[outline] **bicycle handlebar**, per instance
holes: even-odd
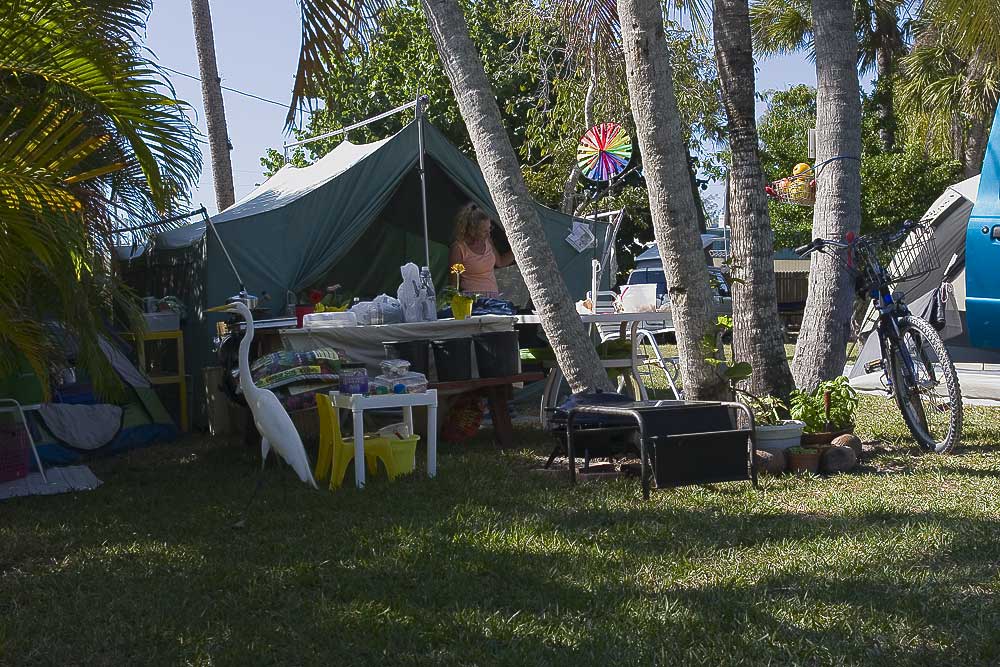
[[[895,240],[907,234],[915,228],[921,226],[918,222],[911,220],[905,220],[902,224],[900,229],[888,235],[883,232],[881,235],[875,234],[856,238],[852,243],[847,243],[831,239],[817,238],[807,244],[795,248],[794,251],[798,256],[803,257],[817,250],[821,250],[826,246],[830,246],[843,249],[855,245],[862,244],[866,242],[881,237],[888,240]]]

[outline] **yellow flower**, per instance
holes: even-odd
[[[452,265],[450,269],[452,273],[457,275],[465,272],[465,268],[464,265],[460,263],[455,263],[457,264]]]

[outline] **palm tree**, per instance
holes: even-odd
[[[945,25],[950,29],[949,38],[956,48],[966,55],[977,53],[987,62],[1000,63],[1000,5],[994,0],[924,0],[923,12],[936,22]]]
[[[479,55],[471,38],[464,15],[455,0],[421,0],[427,22],[466,124],[474,150],[521,271],[559,364],[573,391],[608,387],[608,378],[578,316],[565,283],[553,269],[556,264],[522,175],[519,161],[502,124],[500,112]]]
[[[794,387],[784,350],[782,328],[777,309],[773,246],[774,238],[770,224],[764,180],[758,150],[759,141],[755,117],[755,88],[748,0],[714,0],[714,28],[715,46],[723,98],[729,120],[728,135],[732,159],[728,200],[734,269],[741,278],[733,284],[734,358],[750,362],[753,371],[747,388],[756,395],[787,396]]]
[[[814,24],[817,74],[817,163],[835,157],[844,157],[827,164],[819,179],[813,224],[813,236],[842,239],[849,233],[858,233],[861,217],[860,178],[861,130],[861,97],[856,62],[857,44],[851,0],[813,0],[812,11]],[[842,374],[845,363],[849,324],[853,308],[853,291],[849,276],[832,256],[813,253],[807,302],[792,368],[796,384],[800,389],[811,390],[819,382]]]
[[[569,385],[574,392],[609,387],[608,377],[575,309],[574,301],[559,273],[553,269],[556,265],[521,173],[518,160],[500,120],[500,112],[457,0],[421,0],[426,18],[470,134],[473,147],[543,327]],[[297,110],[320,90],[322,77],[330,60],[344,54],[346,45],[352,41],[363,47],[376,35],[379,11],[387,5],[386,0],[364,0],[357,2],[338,0],[302,0],[302,44],[289,113],[286,119],[289,127],[295,122]]]
[[[235,198],[230,150],[232,149],[228,136],[221,82],[218,71],[215,51],[214,36],[209,0],[191,0],[196,47],[198,56],[209,145],[217,207],[220,212],[233,205]]]
[[[897,74],[897,62],[906,52],[905,38],[907,25],[901,22],[901,18],[916,4],[915,0],[860,0],[854,3],[854,23],[859,45],[857,62],[861,73],[866,74],[874,68],[876,75],[874,98],[879,117],[879,133],[885,151],[894,150],[896,127],[893,89]],[[752,5],[751,16],[755,48],[762,55],[789,52],[803,49],[814,50],[814,35],[811,0],[759,0]]]
[[[41,379],[47,377],[49,360],[61,359],[48,322],[57,323],[76,338],[77,363],[88,370],[99,390],[110,394],[118,380],[99,348],[98,339],[116,309],[138,318],[137,308],[110,268],[111,246],[120,220],[149,224],[174,207],[196,178],[201,163],[194,131],[184,112],[186,106],[174,99],[167,84],[139,46],[137,36],[144,28],[150,5],[144,0],[104,0],[90,3],[43,0],[15,0],[7,4],[0,26],[0,262],[4,268],[0,289],[0,370],[8,370],[26,360]]]
[[[686,397],[694,399],[719,398],[728,393],[726,384],[716,367],[705,360],[702,342],[706,339],[713,340],[716,327],[713,321],[709,279],[698,232],[698,217],[690,182],[687,157],[673,83],[673,75],[666,44],[661,6],[656,0],[618,0],[618,12],[620,16],[628,86],[637,137],[643,160],[654,232],[659,245],[673,311]]]
[[[900,105],[908,115],[907,129],[913,140],[924,145],[929,152],[948,154],[960,162],[967,177],[977,174],[981,171],[990,126],[1000,93],[1000,58],[990,59],[984,51],[977,48],[971,51],[952,36],[962,34],[956,20],[943,13],[932,13],[917,23],[915,42],[912,51],[901,60]]]

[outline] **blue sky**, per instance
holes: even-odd
[[[288,101],[294,76],[300,38],[299,9],[296,0],[211,0],[218,66],[224,85],[284,103]],[[224,93],[232,152],[236,198],[240,199],[263,180],[259,159],[269,147],[279,147],[287,139],[283,129],[286,109],[228,92]],[[146,43],[161,65],[195,76],[199,75],[189,0],[156,0],[147,27]],[[784,88],[795,83],[815,84],[814,65],[802,56],[795,55],[770,59],[759,64],[757,90]],[[191,104],[193,117],[204,134],[205,128],[200,82],[170,74],[177,96]],[[205,204],[210,214],[217,212],[206,145],[205,168],[191,200],[194,205]]]

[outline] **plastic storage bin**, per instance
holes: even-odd
[[[174,331],[180,328],[179,316],[176,312],[170,311],[163,311],[154,313],[144,313],[143,315],[149,332]]]
[[[302,324],[303,328],[310,329],[347,327],[358,326],[357,315],[353,312],[348,311],[346,312],[336,312],[308,313],[303,316]]]
[[[517,331],[500,331],[473,335],[480,378],[510,377],[517,374],[520,360],[519,340]]]
[[[442,382],[467,380],[471,378],[472,356],[472,338],[456,338],[440,341],[436,341],[432,343],[438,380]]]

